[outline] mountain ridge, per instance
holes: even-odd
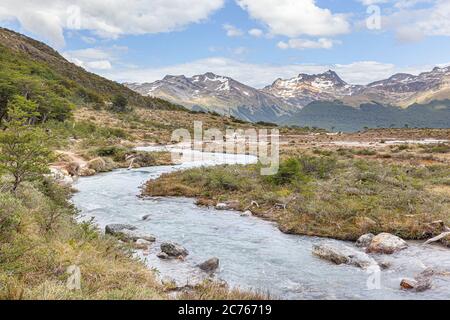
[[[144,95],[166,99],[174,103],[180,104],[190,109],[197,111],[209,111],[216,112],[223,115],[232,115],[248,121],[266,121],[273,120],[273,116],[278,117],[295,112],[297,108],[290,104],[270,94],[243,84],[229,77],[221,76],[207,71],[207,73],[190,77],[169,75],[160,80],[150,83],[138,84],[126,83],[125,85],[134,90]]]
[[[306,106],[312,102],[319,101],[332,101],[339,100],[353,107],[358,107],[362,104],[374,102],[404,108],[415,103],[429,103],[435,98],[443,99],[450,98],[450,67],[436,67],[432,70],[415,75],[404,73],[397,73],[388,78],[370,83],[366,85],[356,85],[345,82],[335,71],[331,70],[317,74],[308,74],[302,73],[295,77],[288,79],[277,78],[272,84],[261,89],[257,89],[239,82],[229,77],[216,75],[210,72],[188,78],[184,75],[178,76],[167,76],[163,79],[151,83],[139,84],[125,84],[131,88],[144,95],[164,98],[178,103],[188,108],[199,107],[211,110],[219,106],[223,107],[223,103],[212,103],[210,98],[216,96],[217,90],[222,91],[221,100],[229,104],[230,100],[226,95],[227,90],[218,88],[214,89],[209,88],[202,92],[201,88],[197,88],[198,92],[193,93],[183,92],[182,88],[173,89],[170,79],[182,79],[189,82],[196,78],[209,76],[218,79],[226,79],[233,83],[239,83],[240,87],[245,87],[247,92],[262,93],[266,97],[270,97],[271,104],[278,107],[281,111],[281,115],[291,113]],[[235,96],[231,103],[232,108],[242,107],[250,105],[252,110],[258,110],[257,100],[250,102],[243,96],[239,97]]]

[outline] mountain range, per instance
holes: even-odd
[[[390,78],[365,85],[353,85],[346,82],[335,72],[331,70],[324,73],[311,75],[301,74],[291,79],[277,79],[273,84],[261,89],[252,88],[229,77],[221,76],[209,73],[188,78],[184,76],[167,76],[163,79],[152,83],[136,84],[127,83],[126,86],[146,96],[161,98],[194,110],[211,111],[226,115],[231,115],[249,121],[266,121],[293,124],[289,119],[298,119],[300,115],[305,113],[303,109],[311,105],[316,106],[320,103],[335,103],[339,108],[343,105],[354,108],[349,110],[359,114],[363,107],[381,105],[387,108],[393,108],[396,114],[404,114],[400,111],[413,105],[433,103],[433,101],[444,100],[442,105],[446,105],[446,99],[450,99],[450,67],[441,68],[437,67],[431,71],[416,75],[399,73],[394,75]],[[402,123],[404,119],[398,119],[397,123]],[[433,122],[423,124],[433,126]]]

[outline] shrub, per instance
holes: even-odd
[[[127,110],[128,102],[127,98],[122,95],[119,94],[114,97],[112,103],[112,107],[113,111],[118,112],[124,112]]]
[[[281,163],[278,171],[275,175],[268,178],[270,182],[276,185],[281,185],[290,184],[294,182],[294,181],[305,180],[305,177],[302,171],[302,166],[300,162],[297,158],[291,158]]]
[[[113,157],[116,161],[116,158],[122,158],[124,155],[127,149],[115,146],[104,146],[106,147],[101,147],[96,149],[95,153],[97,156],[104,157]]]
[[[0,242],[7,241],[12,233],[16,231],[21,221],[21,215],[23,214],[24,210],[19,200],[9,193],[0,193]]]
[[[304,156],[299,159],[303,173],[307,175],[322,179],[329,177],[333,173],[337,166],[337,162],[336,159],[329,157],[310,157]]]

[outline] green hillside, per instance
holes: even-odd
[[[59,53],[42,43],[4,28],[0,28],[0,119],[4,118],[6,110],[6,105],[13,95],[20,95],[38,103],[41,120],[46,120],[50,119],[63,120],[70,116],[70,111],[77,106],[87,106],[95,108],[101,108],[110,106],[115,97],[120,96],[125,97],[130,107],[137,107],[157,109],[180,109],[182,108],[163,100],[146,97],[140,95],[122,85],[88,72],[64,59]]]

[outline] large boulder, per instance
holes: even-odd
[[[357,250],[353,248],[342,244],[334,243],[324,243],[313,246],[313,254],[317,256],[322,259],[332,262],[339,265],[344,264],[352,265],[364,269],[378,265],[376,261],[365,253]]]
[[[185,248],[178,244],[171,242],[161,243],[161,251],[166,254],[170,257],[176,257],[174,258],[181,257],[185,257],[190,254],[189,253]]]
[[[357,240],[356,245],[358,247],[364,247],[364,248],[368,247],[371,243],[374,237],[376,237],[372,234],[371,233],[363,235]]]
[[[394,235],[387,233],[381,233],[373,238],[368,248],[367,247],[367,252],[371,253],[390,254],[406,249],[408,245],[404,240]]]
[[[220,263],[218,258],[212,258],[208,260],[199,265],[199,268],[204,271],[207,272],[211,273],[215,271],[219,268],[219,263]]]

